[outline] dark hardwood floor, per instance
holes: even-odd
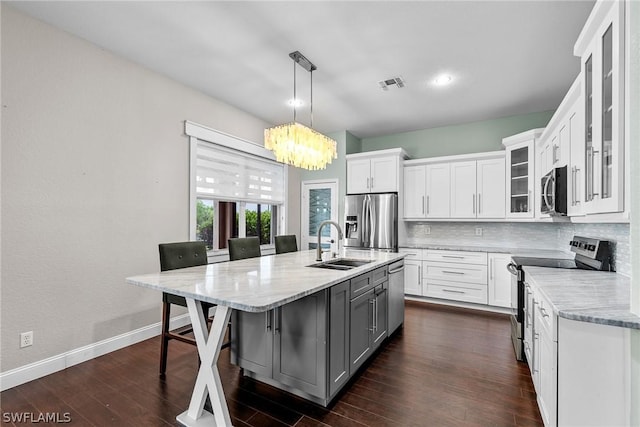
[[[349,385],[329,408],[324,408],[268,386],[242,377],[239,368],[229,364],[228,349],[223,350],[218,364],[230,412],[236,426],[474,426],[542,426],[528,367],[515,359],[510,340],[510,324],[508,316],[407,301],[404,328],[390,338],[385,346]],[[0,393],[3,425],[26,425],[7,421],[8,415],[57,413],[61,421],[67,413],[73,425],[163,426],[177,424],[175,417],[187,408],[198,365],[196,348],[175,341],[170,344],[167,376],[163,381],[158,375],[160,340],[154,338]]]

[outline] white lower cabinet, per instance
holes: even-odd
[[[511,261],[511,255],[502,253],[488,253],[488,304],[492,306],[503,307],[507,308],[511,306],[511,275],[506,267]]]
[[[511,304],[511,276],[506,267],[511,260],[511,254],[462,251],[407,248],[399,248],[399,252],[406,254],[405,263],[405,295],[420,296],[492,306],[496,307],[509,308]]]
[[[425,257],[423,264],[423,295],[429,297],[481,304],[487,304],[487,253],[481,252],[447,251],[426,249],[424,253]]]
[[[640,331],[631,329],[559,318],[558,341],[558,426],[632,426],[630,415],[632,411],[630,406],[639,404],[630,400],[632,371],[631,350],[633,338],[640,345]]]
[[[553,311],[551,304],[538,292],[535,297],[534,334],[534,383],[536,387],[538,406],[545,426],[557,426],[557,409],[558,361],[557,316]]]
[[[537,402],[543,422],[546,427],[631,426],[631,380],[632,371],[631,348],[635,333],[636,342],[640,345],[640,332],[632,329],[567,319],[558,316],[545,296],[535,283],[525,282],[525,351],[537,396]]]
[[[399,248],[399,253],[406,253],[404,274],[405,294],[418,296],[422,295],[422,256],[423,250],[421,249],[405,248]]]

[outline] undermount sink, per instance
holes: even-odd
[[[340,270],[347,270],[364,265],[373,261],[368,260],[347,258],[337,258],[331,260],[310,265],[307,267],[322,268]]]

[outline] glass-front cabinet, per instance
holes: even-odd
[[[589,20],[574,47],[574,54],[581,57],[582,66],[584,102],[584,154],[585,162],[584,187],[584,213],[600,213],[621,212],[624,208],[624,1],[612,1],[610,2],[597,2]]]
[[[506,218],[534,218],[535,214],[535,208],[534,203],[535,197],[534,152],[535,142],[540,136],[544,129],[535,129],[508,137],[503,139],[502,143],[506,151],[506,205],[507,209]]]

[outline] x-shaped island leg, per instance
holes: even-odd
[[[190,298],[186,298],[189,313],[197,345],[197,348],[201,362],[192,395],[188,410],[182,413],[176,417],[177,421],[186,426],[192,427],[205,426],[232,426],[230,417],[216,363],[218,359],[226,330],[231,315],[232,309],[226,306],[217,306],[211,329],[207,329],[207,320],[200,301]],[[212,407],[213,415],[204,409],[207,395],[209,395]]]

